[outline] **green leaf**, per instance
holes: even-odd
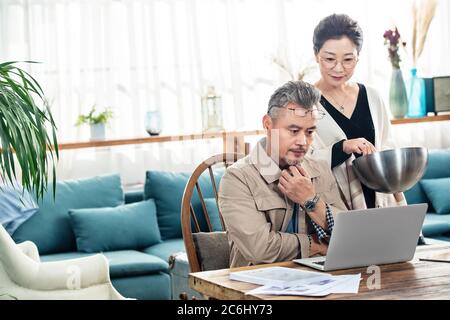
[[[53,175],[53,181],[56,181],[55,159],[59,159],[56,131],[56,127],[43,91],[38,82],[26,71],[15,66],[17,62],[5,62],[0,64],[0,142],[1,147],[0,154],[0,175],[3,181],[13,182],[16,178],[16,167],[14,159],[16,159],[22,174],[22,184],[24,188],[35,193],[38,199],[42,197],[47,187],[50,164]],[[57,193],[53,190],[54,198]]]

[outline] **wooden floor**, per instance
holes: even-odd
[[[191,288],[205,295],[215,299],[253,300],[258,299],[272,300],[281,299],[303,299],[307,300],[314,299],[381,299],[385,300],[404,299],[450,299],[450,263],[421,261],[418,257],[425,257],[437,253],[450,252],[450,244],[448,245],[430,245],[417,247],[415,258],[411,262],[386,265],[381,265],[381,289],[368,289],[367,281],[374,273],[368,274],[366,268],[351,269],[338,271],[329,273],[336,275],[361,273],[362,278],[358,294],[332,294],[328,296],[319,298],[296,296],[259,296],[245,295],[246,292],[259,286],[242,282],[229,280],[229,272],[264,267],[279,266],[290,267],[309,271],[313,270],[291,262],[287,262],[257,266],[193,273],[189,274],[189,281]]]

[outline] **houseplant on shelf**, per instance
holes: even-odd
[[[400,46],[404,47],[405,43],[401,41],[400,35],[397,28],[393,30],[387,30],[384,34],[385,44],[388,49],[389,57],[392,67],[392,71],[389,94],[389,104],[392,115],[396,118],[403,118],[406,116],[408,108],[408,103],[405,85],[400,65],[401,60],[399,54],[399,50]]]
[[[49,164],[51,164],[53,175],[53,187],[56,180],[55,160],[59,157],[55,123],[53,119],[42,89],[36,80],[26,71],[16,66],[17,62],[0,63],[0,176],[3,182],[13,183],[16,178],[16,170],[14,159],[15,157],[21,170],[21,181],[23,188],[35,194],[39,200],[47,189]],[[55,195],[55,189],[52,194]]]
[[[96,111],[95,104],[87,115],[79,115],[78,119],[75,126],[79,126],[85,124],[90,124],[90,129],[91,139],[92,141],[97,140],[105,140],[105,126],[108,121],[113,117],[113,113],[111,109],[107,108],[102,112],[95,114]]]

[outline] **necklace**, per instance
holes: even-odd
[[[329,95],[333,102],[337,107],[341,113],[344,113],[345,109],[344,104],[345,106],[346,100],[347,102],[348,95],[345,95],[345,97],[342,103],[340,105],[338,102],[331,94],[331,92]]]

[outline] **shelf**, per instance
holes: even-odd
[[[420,123],[428,122],[443,121],[450,121],[450,113],[445,115],[429,116],[421,118],[412,118],[396,119],[392,119],[391,122],[394,125],[401,124]]]
[[[225,142],[230,139],[233,143],[237,143],[238,140],[243,141],[244,136],[259,135],[264,134],[264,130],[253,130],[251,131],[218,132],[178,135],[154,136],[138,138],[123,139],[109,140],[63,143],[58,144],[58,150],[67,150],[87,148],[116,146],[127,145],[168,142],[179,141],[201,140],[208,139],[221,139]]]
[[[235,150],[237,144],[241,144],[241,148],[245,136],[260,135],[264,134],[264,130],[253,130],[249,131],[243,131],[200,133],[194,134],[155,136],[135,138],[110,140],[93,141],[66,143],[59,143],[59,150],[68,150],[88,148],[117,146],[155,143],[179,141],[201,140],[210,139],[222,139],[224,144],[232,143]],[[394,119],[390,122],[394,125],[416,123],[421,123],[439,121],[450,121],[450,114],[445,115],[429,116],[422,118],[416,118]]]

